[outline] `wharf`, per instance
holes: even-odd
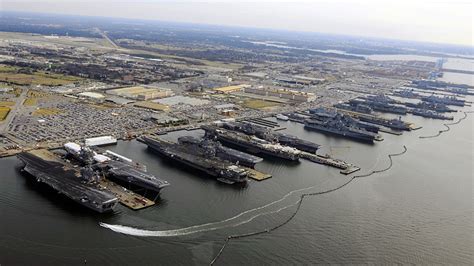
[[[360,168],[351,164],[345,162],[341,160],[332,158],[328,156],[324,156],[305,152],[302,152],[300,157],[311,161],[317,163],[334,167],[342,170],[339,173],[347,175],[355,172],[360,170]]]
[[[268,179],[272,177],[272,175],[270,174],[264,173],[254,169],[250,168],[244,167],[250,173],[249,177],[255,180],[260,181]]]
[[[118,199],[121,204],[129,208],[134,210],[138,210],[146,208],[155,205],[155,202],[150,200],[127,189],[115,183],[104,178],[100,182],[100,186],[109,191],[113,193]]]

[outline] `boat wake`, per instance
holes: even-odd
[[[100,223],[100,226],[111,230],[115,232],[133,236],[148,237],[172,237],[189,235],[202,232],[206,232],[231,227],[236,227],[250,222],[259,217],[280,212],[286,209],[296,205],[298,201],[270,211],[258,212],[264,209],[274,206],[295,194],[301,192],[315,188],[317,186],[311,186],[309,187],[296,190],[287,193],[286,195],[279,199],[262,206],[245,211],[237,215],[221,221],[192,226],[178,229],[162,230],[151,230],[143,229],[122,225],[116,225],[104,223]]]

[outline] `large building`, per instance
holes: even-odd
[[[119,96],[127,98],[141,101],[145,101],[160,98],[168,97],[173,95],[172,91],[168,89],[154,88],[147,88],[139,86],[131,87],[123,88],[108,90],[107,93],[113,95]]]
[[[251,87],[245,88],[242,90],[246,93],[256,94],[258,95],[275,97],[287,99],[302,102],[311,102],[316,100],[316,96],[314,93],[310,93],[291,90],[285,89],[280,89],[266,88],[259,86],[261,87]]]
[[[228,94],[234,92],[242,91],[245,87],[246,88],[250,87],[250,85],[241,84],[243,85],[236,85],[223,87],[217,88],[216,88],[213,90],[219,93],[226,94]]]

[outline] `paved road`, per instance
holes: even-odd
[[[1,123],[0,124],[0,133],[4,133],[8,128],[13,119],[16,115],[23,107],[23,103],[26,98],[27,93],[28,89],[23,89],[23,90],[19,97],[17,97],[15,105],[11,107],[11,110],[9,114],[6,119]]]

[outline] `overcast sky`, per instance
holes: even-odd
[[[294,1],[270,0],[239,1],[231,0],[126,0],[119,1],[103,0],[0,0],[0,10],[10,10],[100,16],[134,18],[225,25],[231,25],[270,28],[377,37],[422,41],[461,44],[473,46],[473,4],[471,0],[335,0],[298,0]]]

